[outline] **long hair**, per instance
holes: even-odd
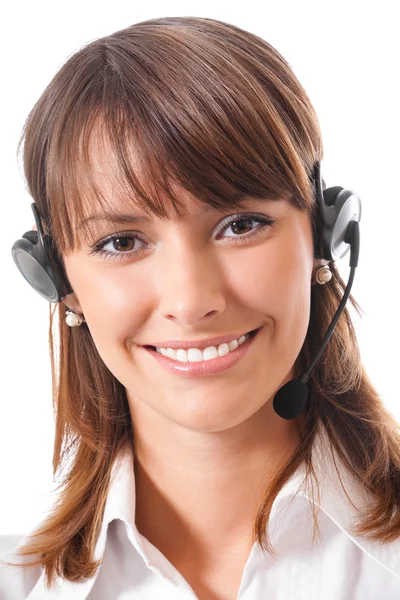
[[[24,140],[23,165],[29,193],[36,203],[60,261],[84,242],[89,225],[77,226],[86,216],[87,201],[99,203],[106,214],[110,207],[93,179],[89,140],[102,140],[118,162],[114,180],[134,207],[160,218],[169,218],[164,199],[169,198],[176,214],[183,215],[183,207],[170,184],[175,183],[206,205],[224,209],[241,207],[244,196],[276,200],[286,196],[295,208],[310,211],[315,235],[316,200],[310,177],[314,163],[323,159],[323,147],[318,119],[307,94],[282,56],[266,41],[231,24],[207,18],[151,18],[84,45],[63,64],[28,115],[19,144]],[[60,479],[58,500],[34,534],[17,551],[17,556],[36,557],[23,565],[43,565],[49,587],[57,575],[76,582],[93,576],[103,561],[94,561],[94,550],[101,526],[113,463],[124,446],[133,447],[133,433],[126,391],[102,361],[86,325],[70,329],[65,322],[65,305],[60,303],[50,308],[49,340],[56,428],[53,459],[53,477]],[[324,427],[330,443],[349,471],[375,499],[353,531],[374,540],[391,541],[400,536],[400,441],[398,425],[364,371],[350,314],[346,307],[320,360],[309,378],[309,403],[298,421],[301,440],[294,454],[279,469],[262,496],[253,527],[253,535],[265,552],[274,553],[267,532],[268,517],[278,492],[302,463],[306,466],[307,479],[315,479],[311,453],[318,426]],[[327,286],[312,285],[310,319],[304,344],[294,364],[297,378],[315,355],[342,298],[345,285],[334,263],[329,263],[334,277]],[[350,294],[349,300],[360,316],[360,307]],[[136,164],[130,152],[135,147]],[[314,530],[318,526],[314,511]]]

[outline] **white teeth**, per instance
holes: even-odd
[[[200,349],[192,348],[188,349],[187,351],[183,349],[174,350],[170,348],[162,348],[156,347],[156,351],[162,355],[181,362],[199,362],[214,359],[223,356],[236,349],[240,345],[244,343],[251,334],[242,335],[238,340],[233,340],[228,343],[222,343],[217,347],[213,346],[205,348],[202,352]]]

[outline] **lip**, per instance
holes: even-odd
[[[251,332],[247,329],[246,331],[238,334],[227,335],[221,336],[207,340],[177,341],[162,341],[157,343],[151,344],[139,345],[144,348],[149,347],[170,348],[176,350],[181,349],[185,349],[196,348],[201,350],[211,346],[218,346],[223,343],[227,343],[233,340],[238,339],[244,335]],[[255,329],[250,331],[256,331]]]
[[[193,362],[181,362],[164,356],[156,351],[144,346],[139,346],[169,372],[184,377],[203,377],[213,375],[231,368],[239,362],[249,351],[262,328],[258,328],[246,341],[233,351],[221,357],[205,361]]]

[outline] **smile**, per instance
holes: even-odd
[[[259,328],[246,334],[237,340],[222,344],[217,347],[213,346],[209,347],[202,351],[196,348],[174,350],[170,348],[159,348],[152,346],[146,346],[140,347],[154,358],[163,367],[169,372],[188,377],[195,377],[208,376],[229,369],[238,363],[245,355],[251,347],[259,332],[263,328]]]

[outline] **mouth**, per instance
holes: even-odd
[[[250,338],[256,335],[256,334],[262,327],[262,326],[258,328],[248,332],[242,335],[249,335],[250,337]],[[143,348],[156,352],[156,346],[146,345],[144,345]]]
[[[151,356],[162,367],[166,370],[175,375],[192,378],[212,376],[228,371],[241,361],[246,354],[250,353],[257,335],[263,327],[259,327],[244,334],[241,342],[234,348],[230,349],[227,353],[225,347],[220,355],[219,345],[217,349],[218,355],[202,359],[200,356],[192,357],[195,360],[178,360],[177,356],[169,356],[168,349],[157,350],[155,346],[148,345],[141,347],[144,352]]]

